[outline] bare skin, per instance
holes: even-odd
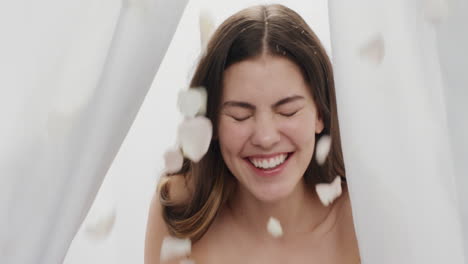
[[[267,219],[263,221],[258,221],[261,227],[251,228],[243,225],[247,222],[238,216],[232,207],[227,206],[222,212],[202,239],[193,246],[191,258],[197,263],[279,263],[309,263],[332,264],[355,264],[360,263],[359,254],[355,235],[350,202],[347,189],[345,186],[342,196],[333,203],[329,208],[325,208],[316,219],[321,219],[312,225],[304,225],[307,219],[313,220],[307,217],[300,219],[296,228],[292,226],[283,226],[285,235],[280,238],[273,238],[266,230]],[[309,211],[313,214],[318,212]]]
[[[317,222],[310,226],[299,224],[296,229],[283,222],[284,234],[279,240],[274,238],[266,232],[266,221],[259,221],[258,230],[254,231],[248,226],[244,226],[245,222],[236,215],[235,207],[232,201],[223,209],[207,232],[192,248],[192,253],[189,257],[197,263],[209,264],[214,263],[274,263],[294,263],[347,264],[360,264],[359,252],[353,222],[351,206],[347,187],[343,184],[343,194],[328,207],[322,207],[322,214]],[[157,192],[151,204],[145,246],[145,264],[154,264],[161,263],[159,258],[162,239],[169,234],[163,218]],[[179,176],[173,176],[170,191],[170,196],[181,202],[188,198],[187,191],[183,178]],[[176,259],[164,263],[173,264],[178,264],[181,259]],[[302,223],[313,222],[313,219],[307,218],[304,214],[300,219],[309,220]],[[309,210],[310,215],[319,215],[317,211]],[[316,195],[311,195],[312,199],[317,199]]]

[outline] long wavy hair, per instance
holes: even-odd
[[[191,87],[205,87],[208,93],[207,110],[206,116],[213,122],[213,137],[207,154],[197,164],[185,158],[182,169],[176,174],[184,177],[191,198],[186,201],[177,203],[171,200],[169,189],[172,175],[166,175],[159,187],[164,219],[171,234],[177,237],[189,238],[194,242],[198,241],[206,232],[234,190],[237,182],[225,164],[220,149],[217,133],[219,113],[221,101],[223,76],[226,69],[232,64],[266,54],[285,57],[298,65],[309,88],[318,110],[319,117],[323,120],[324,130],[316,136],[316,141],[323,135],[331,135],[332,141],[330,152],[324,164],[319,166],[313,156],[303,176],[304,181],[311,189],[316,183],[330,182],[338,175],[345,177],[345,171],[341,147],[333,73],[331,63],[319,39],[298,13],[284,6],[275,4],[255,6],[241,10],[224,21],[214,33],[200,59],[191,82]]]

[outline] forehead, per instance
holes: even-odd
[[[252,102],[260,100],[276,100],[293,95],[300,95],[310,99],[310,93],[309,88],[304,79],[300,68],[293,62],[285,57],[265,55],[257,58],[242,61],[232,65],[224,72],[223,87],[223,101],[230,100],[240,100]]]

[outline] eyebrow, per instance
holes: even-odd
[[[236,101],[228,101],[223,104],[223,108],[226,107],[238,107],[245,108],[251,110],[255,110],[256,108],[255,106],[251,104],[246,102]],[[306,99],[302,96],[296,95],[294,96],[292,96],[284,98],[280,100],[272,105],[273,108],[277,108],[280,106],[294,101]]]
[[[278,108],[278,107],[287,103],[299,100],[301,100],[306,99],[302,96],[296,95],[294,96],[287,97],[285,98],[280,100],[273,105],[273,108]]]
[[[234,101],[228,101],[223,104],[223,108],[228,107],[237,107],[246,108],[250,110],[255,110],[256,107],[255,106],[251,104],[246,102]]]

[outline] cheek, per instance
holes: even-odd
[[[220,146],[223,153],[229,152],[230,153],[236,153],[240,152],[248,140],[249,136],[250,130],[249,126],[242,124],[237,123],[233,121],[227,120],[225,118],[221,118],[218,129]]]
[[[282,128],[285,134],[299,146],[306,145],[314,144],[315,140],[315,120],[313,115],[303,115],[303,116],[289,120],[283,123]]]

